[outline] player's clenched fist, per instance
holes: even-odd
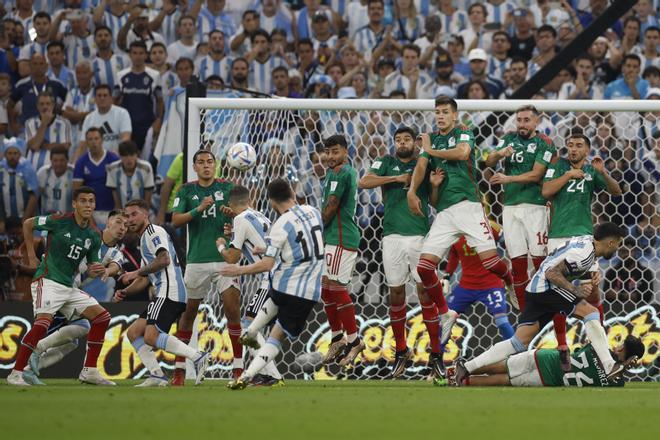
[[[214,200],[212,196],[205,196],[198,208],[196,209],[200,212],[202,212],[205,210],[214,203]]]
[[[569,176],[570,179],[580,179],[584,178],[585,174],[583,170],[581,169],[577,169],[573,168],[571,169],[564,174],[568,176]]]
[[[123,301],[125,299],[126,295],[123,289],[121,290],[116,290],[113,296],[112,301],[116,303]]]

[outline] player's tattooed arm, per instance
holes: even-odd
[[[148,275],[159,271],[167,267],[170,263],[170,256],[168,251],[161,247],[156,254],[156,258],[152,262],[145,266],[143,266],[137,270],[137,275],[144,277]]]
[[[275,266],[275,258],[268,256],[264,256],[261,260],[249,265],[245,265],[241,266],[236,264],[227,264],[222,267],[219,272],[223,276],[235,277],[237,276],[257,274],[259,273],[268,272]]]
[[[219,252],[225,261],[226,263],[233,264],[238,263],[241,258],[242,254],[240,250],[233,247],[227,247],[227,241],[224,237],[219,237],[216,241],[216,245]]]
[[[583,284],[578,288],[573,285],[567,278],[570,273],[568,264],[565,260],[561,260],[558,264],[551,268],[546,273],[546,277],[548,281],[558,288],[569,291],[576,295],[579,298],[585,298],[590,295],[592,288],[592,284]]]
[[[322,212],[322,218],[324,225],[328,225],[335,216],[338,211],[340,202],[338,197],[332,194],[328,199],[328,201]]]

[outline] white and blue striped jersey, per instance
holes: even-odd
[[[556,292],[569,301],[575,301],[577,298],[574,293],[556,286],[546,279],[546,272],[563,261],[569,273],[566,278],[571,281],[578,279],[583,275],[588,272],[595,262],[595,249],[592,236],[581,236],[571,238],[571,239],[551,253],[543,262],[526,287],[526,290],[531,293],[543,293],[551,290]]]
[[[167,62],[174,66],[179,58],[188,58],[192,61],[194,61],[196,57],[197,45],[197,41],[193,41],[193,44],[190,46],[185,45],[181,40],[177,40],[167,46],[167,53],[168,55]]]
[[[273,270],[271,277],[271,285],[273,289],[279,292],[313,301],[319,301],[321,292],[321,279],[323,272],[324,260],[323,224],[320,212],[315,208],[308,205],[295,205],[278,218],[269,231],[266,239],[267,245],[266,256],[281,259]]]
[[[11,168],[7,163],[7,159],[0,160],[0,193],[6,217],[12,216],[22,218],[26,208],[31,194],[38,195],[38,184],[35,172],[30,162],[26,158],[21,157],[16,168]]]
[[[140,239],[140,248],[143,266],[146,266],[154,261],[158,252],[163,249],[169,253],[170,261],[169,265],[165,268],[157,272],[148,275],[149,280],[155,289],[155,296],[158,298],[168,298],[173,301],[185,303],[187,299],[185,287],[182,273],[172,241],[165,229],[160,226],[149,223],[147,226]]]
[[[219,61],[214,60],[210,55],[206,55],[206,56],[195,61],[195,70],[202,82],[206,81],[208,77],[215,75],[220,76],[224,82],[228,82],[229,78],[230,68],[233,61],[232,57],[225,56]]]
[[[270,93],[272,90],[272,72],[276,67],[283,66],[288,67],[284,59],[278,56],[269,56],[268,60],[264,63],[262,63],[255,59],[250,63],[249,70],[248,80],[250,88],[257,90],[263,93]]]
[[[130,66],[130,61],[126,56],[116,53],[106,60],[97,56],[91,61],[92,65],[94,84],[96,85],[107,84],[113,91],[118,82],[118,73]]]
[[[127,22],[129,14],[125,13],[119,16],[114,15],[109,8],[104,11],[103,17],[103,21],[106,26],[110,29],[113,37],[112,42],[113,51],[118,49],[117,42],[117,38],[119,31],[123,25]]]
[[[59,74],[56,74],[50,67],[47,72],[48,79],[59,81],[68,89],[75,87],[76,81],[74,71],[68,68],[64,65],[62,65]]]
[[[503,81],[503,76],[506,70],[510,67],[511,59],[506,57],[504,60],[500,60],[493,56],[490,56],[487,62],[487,73],[492,76],[502,81]]]
[[[494,5],[490,3],[486,2],[483,3],[487,11],[486,21],[490,23],[496,23],[503,24],[506,20],[507,14],[512,13],[516,6],[513,2],[506,1],[498,5]]]
[[[123,167],[121,160],[114,162],[107,166],[107,171],[106,186],[117,191],[119,195],[122,208],[129,201],[135,199],[144,199],[145,191],[154,189],[154,180],[153,171],[150,163],[138,158],[136,168],[131,176],[127,175]]]
[[[261,256],[254,253],[254,248],[266,248],[266,244],[265,237],[271,225],[271,221],[259,212],[251,209],[248,209],[237,215],[233,220],[231,246],[237,249],[240,249],[243,255],[248,261],[251,264],[257,261],[261,260]],[[269,289],[269,274],[263,272],[259,289]]]
[[[110,263],[116,263],[121,270],[125,261],[125,258],[119,245],[109,246],[104,242],[102,241],[99,253],[101,264],[107,268]],[[78,273],[74,279],[74,286],[85,290],[84,286],[90,283],[105,283],[99,278],[89,278],[86,273],[87,269],[87,260],[82,260],[79,266]]]
[[[63,107],[64,109],[68,108],[77,112],[82,112],[86,113],[91,112],[95,109],[94,90],[92,86],[85,94],[78,86],[68,91]],[[77,124],[72,124],[72,145],[77,146],[81,138],[81,132],[83,121]]]
[[[372,51],[380,44],[384,36],[385,32],[384,28],[380,33],[376,33],[368,26],[364,26],[356,31],[354,38],[355,46],[358,52],[364,54],[365,60],[369,61],[371,58]]]
[[[40,54],[46,56],[47,43],[43,44],[36,41],[28,44],[24,46],[20,49],[19,56],[17,61],[29,61],[34,54]]]
[[[53,121],[46,130],[43,142],[44,144],[57,143],[68,143],[70,147],[72,140],[72,132],[70,122],[66,119],[60,116],[56,116]],[[45,165],[50,164],[50,149],[41,148],[38,150],[29,150],[27,156],[28,160],[32,163],[34,169],[38,170]],[[37,116],[27,120],[25,125],[26,135],[26,140],[33,138],[41,124],[41,118]]]
[[[410,79],[402,74],[400,70],[395,70],[385,77],[384,82],[383,95],[387,97],[394,91],[403,90],[408,98],[409,97]],[[416,98],[418,99],[424,94],[424,85],[434,82],[430,75],[425,72],[420,70],[416,86]]]
[[[452,15],[447,15],[439,11],[438,13],[437,13],[441,20],[442,26],[441,28],[443,33],[450,34],[456,34],[465,29],[469,23],[468,20],[466,11],[458,9]]]
[[[213,15],[207,7],[203,6],[199,12],[197,24],[198,41],[203,42],[208,41],[208,34],[213,30],[218,29],[222,31],[225,36],[225,43],[226,49],[229,49],[229,41],[231,36],[235,34],[236,28],[230,15],[222,12],[217,15]]]
[[[158,31],[162,36],[165,39],[167,46],[177,40],[178,37],[176,31],[178,21],[181,15],[178,5],[177,8],[171,13],[164,16],[161,26]]]
[[[69,33],[64,36],[62,41],[65,46],[65,51],[67,64],[70,69],[74,70],[76,65],[81,61],[91,59],[94,53],[95,46],[93,34],[90,34],[84,37],[80,37]]]
[[[40,205],[39,212],[43,215],[58,213],[65,213],[71,211],[72,207],[72,200],[73,180],[74,166],[69,164],[66,171],[58,177],[50,164],[40,168],[37,172],[37,178],[39,186]]]

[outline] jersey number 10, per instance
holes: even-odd
[[[311,261],[311,252],[313,252],[316,259],[320,260],[323,259],[322,239],[322,235],[321,226],[317,225],[310,229],[311,234],[313,243],[313,249],[310,249],[306,239],[303,231],[299,231],[296,238],[296,242],[300,243],[301,249],[302,247],[303,257],[302,261]]]

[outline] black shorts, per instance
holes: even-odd
[[[277,321],[291,339],[295,339],[301,334],[305,327],[309,315],[317,302],[305,299],[282,293],[275,290],[270,290],[270,296],[274,303],[278,306]]]
[[[255,318],[260,310],[263,306],[269,296],[269,289],[258,289],[252,296],[247,306],[245,313],[246,317]]]
[[[576,305],[580,300],[570,301],[557,292],[550,290],[543,293],[535,293],[525,292],[525,304],[524,309],[521,314],[518,321],[519,325],[532,324],[538,321],[541,329],[552,320],[555,314],[561,313],[567,316],[573,313]]]
[[[155,300],[149,303],[146,310],[141,313],[139,317],[147,320],[147,325],[155,325],[161,332],[168,333],[173,323],[177,321],[186,308],[186,303],[174,301],[168,298],[156,298]]]

